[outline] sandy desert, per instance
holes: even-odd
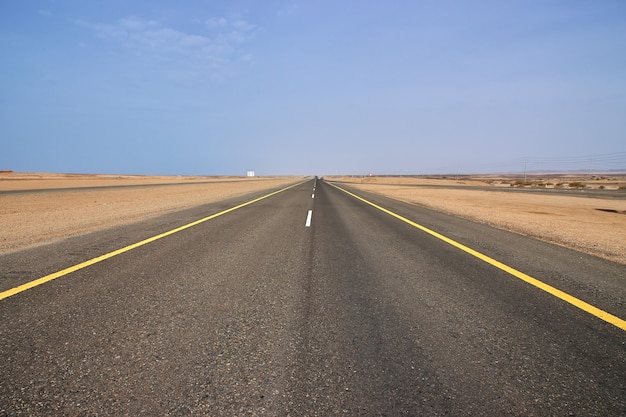
[[[0,180],[0,255],[121,224],[127,224],[165,213],[293,183],[302,178],[296,177],[221,177],[53,174],[1,172]],[[339,181],[350,186],[469,219],[564,246],[626,265],[626,198],[602,197],[587,198],[579,196],[545,193],[507,192],[501,188],[519,186],[519,181],[500,177],[445,178],[369,177],[327,177],[331,181]],[[626,193],[626,177],[534,179],[528,181],[527,187],[556,188],[581,188],[621,192]],[[123,187],[142,184],[147,187]]]
[[[530,191],[539,189],[562,188],[572,192],[566,194],[543,192],[511,192],[510,187],[520,187],[521,180],[498,176],[468,177],[455,179],[445,178],[375,177],[341,177],[333,178],[357,188],[490,225],[499,228],[553,243],[626,265],[626,176],[592,178],[576,176],[562,176],[547,178],[538,177],[528,178],[524,187]],[[614,191],[622,198],[615,198],[615,193],[602,198],[602,193],[594,193],[594,198],[586,197],[584,190]]]
[[[42,173],[6,173],[0,173],[0,254],[11,252],[119,225],[128,224],[173,211],[239,196],[256,191],[296,182],[296,177],[226,177],[111,175],[48,174]]]

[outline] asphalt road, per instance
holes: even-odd
[[[206,217],[251,200],[263,194],[211,204],[150,220],[0,257],[0,292],[201,219],[207,220],[0,300],[0,416],[163,416],[272,415],[555,416],[624,416],[626,412],[626,332],[607,322],[330,185],[312,180],[211,219]],[[354,192],[364,198],[616,316],[626,318],[626,266],[367,193]]]

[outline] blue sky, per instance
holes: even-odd
[[[0,9],[0,170],[88,173],[243,175],[249,169],[261,175],[294,174],[410,174],[521,171],[524,159],[561,166],[597,156],[596,169],[626,167],[626,4],[623,0],[427,1],[175,1],[1,0]]]

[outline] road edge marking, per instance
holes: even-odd
[[[447,243],[523,281],[568,303],[606,322],[626,331],[626,321],[614,315],[592,305],[582,300],[513,268],[475,250],[443,235],[433,230],[421,225],[365,199],[332,183],[328,182],[328,184],[349,195],[375,208]]]
[[[111,258],[118,255],[179,232],[220,216],[252,204],[302,184],[310,180],[305,180],[254,199],[230,208],[184,225],[160,234],[102,255],[34,280],[5,291],[0,292],[0,300],[7,298],[43,284],[71,273]]]

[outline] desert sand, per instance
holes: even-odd
[[[146,176],[91,175],[0,173],[0,254],[7,253],[119,225],[128,224],[169,212],[243,195],[252,192],[293,183],[302,178],[294,177],[186,177]],[[20,190],[55,190],[52,192],[35,192],[19,193]],[[130,185],[146,185],[149,187],[124,187]],[[169,184],[161,186],[149,186],[156,184]],[[13,191],[8,194],[1,191]]]
[[[339,177],[331,179],[344,182],[353,187],[472,220],[563,246],[626,265],[626,199],[606,198],[593,198],[545,193],[507,192],[499,187],[509,187],[517,182],[505,178],[459,179],[436,179],[369,177],[356,178]],[[558,184],[565,188],[571,183],[579,187],[582,182],[589,189],[619,190],[625,193],[626,178],[619,177],[611,179],[601,178],[593,180],[577,178],[562,178],[551,181],[533,181],[542,184],[541,188],[553,188]],[[443,185],[456,188],[436,188]]]
[[[169,212],[296,182],[300,178],[292,177],[263,178],[259,177],[175,177],[14,173],[0,173],[0,253],[7,253],[121,224],[127,224]],[[510,180],[489,178],[469,179],[433,179],[378,177],[338,177],[326,179],[345,182],[354,187],[430,208],[557,244],[626,265],[626,200],[611,198],[585,198],[570,196],[497,191],[499,187],[510,186]],[[596,188],[617,189],[626,184],[625,177],[612,180],[599,179],[585,186]],[[3,193],[1,191],[44,190],[57,189],[53,192]],[[157,187],[117,187],[125,185],[146,185],[169,184]],[[556,187],[559,181],[542,183],[541,187]],[[455,188],[436,188],[442,185],[454,185]],[[417,187],[413,185],[427,185],[430,187]]]

